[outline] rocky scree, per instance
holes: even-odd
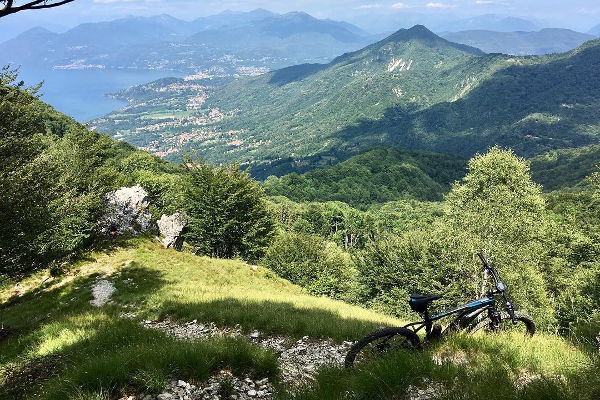
[[[145,321],[144,326],[162,331],[172,336],[183,339],[197,339],[213,337],[244,337],[252,343],[262,347],[272,349],[278,354],[282,375],[282,382],[288,385],[297,386],[311,381],[318,369],[325,365],[333,365],[342,366],[346,355],[353,342],[346,341],[337,345],[330,339],[314,339],[307,336],[295,341],[289,338],[275,335],[267,336],[258,331],[254,331],[246,335],[242,331],[240,326],[221,328],[212,323],[202,324],[196,320],[183,324],[168,320],[162,321]]]

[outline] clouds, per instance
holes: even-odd
[[[431,3],[427,3],[426,6],[428,8],[450,8],[454,6],[446,4],[445,3],[435,2],[434,2],[429,2]]]

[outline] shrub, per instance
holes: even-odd
[[[284,278],[307,289],[311,294],[320,295],[325,295],[350,301],[355,300],[357,296],[356,271],[350,255],[341,250],[335,243],[326,241],[315,235],[303,233],[283,233],[278,235],[268,250],[263,260],[263,265],[271,269]]]
[[[267,208],[262,187],[245,172],[237,166],[214,168],[203,161],[192,162],[190,158],[186,163],[187,167],[185,178],[183,199],[185,210],[190,218],[186,240],[204,254],[213,257],[231,258],[238,256],[248,260],[255,260],[262,257],[272,237],[274,225]]]

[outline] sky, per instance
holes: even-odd
[[[262,8],[281,13],[292,11],[305,11],[316,17],[348,21],[360,25],[362,21],[367,21],[392,15],[422,15],[425,23],[436,17],[452,19],[487,14],[521,17],[534,21],[541,27],[563,27],[586,31],[595,25],[600,24],[600,1],[596,0],[408,0],[375,1],[355,0],[296,0],[292,1],[280,0],[75,0],[74,2],[54,9],[35,11],[27,11],[0,19],[0,36],[0,41],[12,35],[18,30],[39,25],[56,30],[72,27],[80,23],[114,19],[130,15],[148,16],[165,13],[183,19],[189,20],[199,17],[218,13],[225,10],[248,11],[257,8]]]

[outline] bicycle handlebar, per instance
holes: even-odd
[[[512,304],[508,298],[505,292],[505,286],[503,282],[499,279],[496,272],[491,264],[487,261],[482,252],[478,252],[477,254],[481,260],[484,266],[484,269],[490,272],[491,275],[494,280],[496,288],[496,293],[501,294],[506,302],[506,309],[510,316],[513,324],[516,324],[516,321],[514,312],[514,308]]]

